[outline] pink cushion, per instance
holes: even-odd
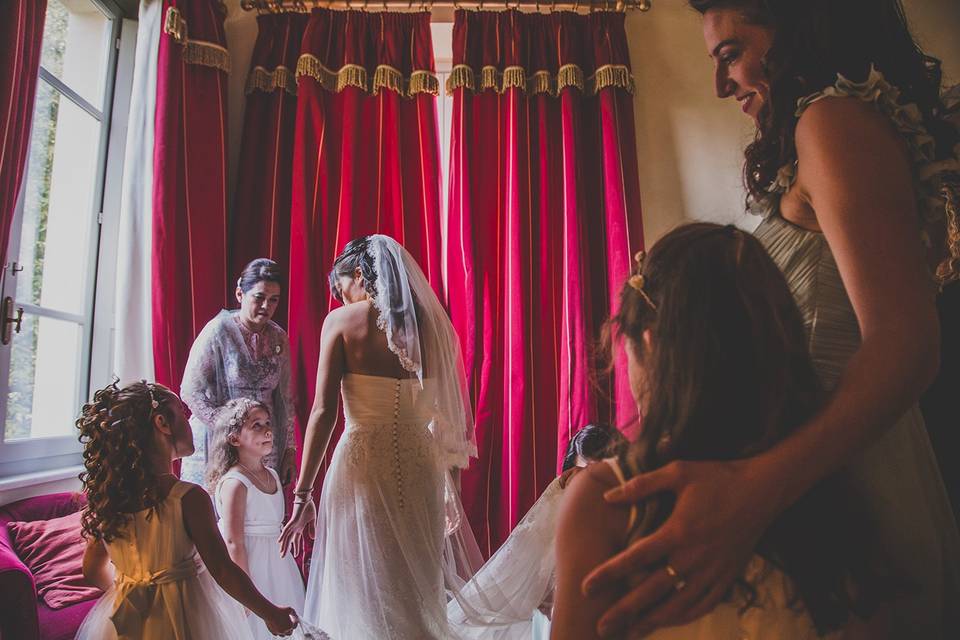
[[[35,580],[38,595],[50,609],[58,609],[96,597],[101,593],[99,589],[88,584],[82,575],[82,561],[85,545],[80,526],[81,511],[57,518],[27,522],[8,522],[8,527],[17,555],[30,570]]]

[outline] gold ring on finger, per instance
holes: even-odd
[[[677,591],[682,591],[687,585],[686,580],[682,578],[676,570],[671,564],[668,563],[664,566],[667,573],[674,581],[674,589]]]

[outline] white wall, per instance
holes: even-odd
[[[626,23],[636,84],[635,111],[644,229],[648,244],[683,220],[701,219],[752,227],[758,221],[743,213],[743,192],[740,174],[743,148],[752,137],[753,127],[734,101],[721,101],[714,97],[711,62],[707,57],[698,14],[688,8],[686,0],[655,0],[651,12],[630,11]],[[925,48],[943,60],[946,77],[960,81],[960,0],[903,0],[914,31]],[[242,133],[243,86],[257,31],[253,13],[239,10],[239,0],[228,0],[227,37],[232,59],[229,111],[229,142],[231,199]]]

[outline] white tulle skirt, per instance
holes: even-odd
[[[448,620],[455,637],[472,640],[548,640],[551,621],[541,612],[550,608],[555,584],[555,543],[556,521],[562,496],[562,490],[558,479],[552,482],[498,550],[454,596],[448,604]]]
[[[433,436],[424,424],[349,425],[336,448],[324,484],[318,510],[317,532],[308,581],[304,618],[335,640],[448,640],[451,636],[446,615],[446,596],[443,560],[446,542],[445,473]]]
[[[174,638],[178,640],[218,640],[223,639],[252,640],[251,630],[245,621],[242,607],[221,590],[209,574],[205,572],[180,580],[130,589],[121,594],[115,585],[105,593],[87,615],[76,636],[77,640],[168,640]]]

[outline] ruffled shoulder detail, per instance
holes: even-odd
[[[935,158],[935,140],[926,130],[922,114],[915,103],[902,104],[899,100],[901,93],[899,89],[888,82],[880,71],[872,66],[868,76],[863,82],[854,82],[839,73],[835,84],[798,100],[795,114],[799,119],[810,105],[829,97],[853,97],[872,104],[892,121],[907,142],[918,179],[924,181],[943,172],[960,170],[960,165],[955,158],[937,162]],[[789,189],[796,179],[796,162],[781,167],[770,191],[782,193]],[[939,203],[942,211],[942,198]]]
[[[934,222],[942,227],[945,213],[945,199],[942,191],[947,180],[960,172],[960,144],[952,157],[937,161],[936,156],[936,140],[926,129],[921,111],[915,103],[901,103],[901,90],[889,82],[879,70],[872,66],[864,82],[855,82],[839,74],[835,84],[798,100],[796,116],[800,117],[809,106],[820,100],[830,97],[852,97],[871,104],[891,120],[906,141],[912,160],[919,208],[924,226]],[[797,165],[796,161],[781,168],[769,190],[773,194],[784,194],[796,181]],[[954,87],[943,95],[949,106],[952,95],[954,101],[960,99],[958,89]],[[924,238],[929,247],[931,240],[925,232]]]

